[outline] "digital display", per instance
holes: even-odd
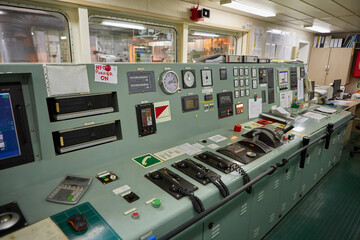
[[[227,95],[223,96],[221,96],[220,101],[220,103],[221,105],[226,104],[231,104],[232,102],[231,96]]]
[[[194,99],[189,99],[185,100],[185,105],[186,109],[190,109],[195,108],[195,103]]]
[[[86,182],[90,180],[86,178],[84,178],[76,177],[72,176],[68,176],[64,179],[67,181],[71,181],[82,182]]]
[[[142,125],[143,127],[147,127],[153,125],[152,121],[152,117],[151,108],[143,108],[142,110],[141,108],[141,113]]]
[[[21,155],[15,123],[14,119],[14,115],[11,103],[11,98],[9,93],[0,93],[0,160]]]

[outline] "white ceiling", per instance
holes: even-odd
[[[219,5],[220,0],[183,0],[183,1],[195,3],[207,4],[211,7],[231,12],[238,13],[242,15],[251,17],[297,29],[306,30],[302,27],[305,25],[311,25],[315,22],[319,22],[330,26],[331,32],[335,33],[360,32],[360,0],[239,0],[239,1],[252,4],[252,5],[271,10],[276,13],[276,17],[265,18],[235,10],[231,10],[228,8]]]

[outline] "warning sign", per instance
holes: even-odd
[[[153,155],[149,153],[147,154],[131,159],[140,165],[145,168],[147,168],[154,165],[161,163],[162,161]]]
[[[156,120],[156,123],[159,123],[169,121],[171,120],[171,116],[170,105],[169,101],[163,101],[161,102],[155,102],[154,104]]]
[[[118,83],[117,76],[117,66],[113,66],[100,64],[95,64],[95,82],[101,82],[106,83],[117,84]]]

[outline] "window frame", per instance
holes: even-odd
[[[235,38],[234,54],[236,55],[238,46],[237,47],[238,39],[237,33],[233,32],[228,32],[216,31],[209,29],[195,28],[197,27],[193,28],[192,29],[189,25],[188,31],[187,40],[186,44],[188,44],[188,42],[191,30],[192,31],[196,31],[206,33],[210,33],[214,34],[223,35],[231,36]],[[187,58],[186,61],[188,61],[189,60]],[[188,52],[185,53],[188,54]],[[186,62],[188,63],[190,62]]]
[[[66,13],[59,9],[47,7],[31,5],[27,5],[20,3],[13,4],[9,3],[0,3],[0,6],[12,7],[17,8],[22,8],[26,9],[50,12],[56,13],[61,15],[65,18],[67,22],[66,26],[69,34],[69,48],[70,60],[69,62],[65,62],[53,63],[54,64],[60,64],[73,63],[74,59],[73,54],[74,56],[73,47],[73,43],[71,25],[70,19]],[[51,62],[35,62],[33,63],[38,63],[51,64]],[[0,64],[4,64],[2,63],[0,63]]]
[[[139,20],[137,20],[130,18],[117,17],[104,15],[94,14],[89,14],[88,20],[89,26],[89,37],[90,37],[90,24],[91,18],[99,18],[107,20],[119,21],[132,23],[139,24],[150,25],[157,27],[165,27],[173,29],[176,35],[174,39],[175,39],[175,62],[173,63],[178,63],[178,55],[179,57],[178,49],[179,35],[176,27],[171,25],[157,23],[155,22],[151,22]],[[91,51],[91,45],[89,50]],[[152,62],[153,65],[156,62]],[[89,38],[89,42],[90,42],[90,38]]]

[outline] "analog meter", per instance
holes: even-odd
[[[195,70],[182,70],[182,76],[183,84],[183,88],[194,88],[196,87],[196,83]]]
[[[160,78],[159,83],[163,91],[167,94],[173,94],[179,90],[180,89],[179,84],[179,79],[177,75],[174,71],[165,71],[161,74]]]
[[[213,84],[212,73],[211,69],[207,69],[205,70],[201,70],[202,86],[204,87],[208,86],[212,86]]]

